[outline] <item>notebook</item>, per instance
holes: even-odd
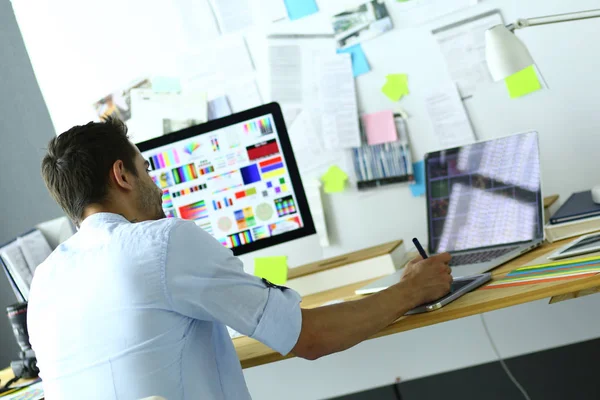
[[[591,191],[588,191],[573,193],[569,198],[550,219],[550,224],[559,224],[565,222],[573,221],[590,217],[600,216],[600,204],[593,203]]]

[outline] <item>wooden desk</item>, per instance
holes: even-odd
[[[468,294],[439,310],[434,312],[402,317],[371,338],[375,338],[431,325],[516,305],[552,297],[554,301],[577,297],[583,294],[590,294],[596,292],[600,286],[600,274],[591,277],[555,282],[488,290],[477,290]],[[243,368],[247,368],[277,361],[294,356],[292,354],[285,357],[259,342],[247,337],[234,338],[235,347]],[[353,291],[374,280],[369,280],[304,297],[301,306],[305,308],[311,308],[320,306],[329,301],[341,299],[350,300],[362,297],[355,295]],[[523,266],[541,256],[563,245],[565,241],[545,245],[510,262],[494,270],[492,281],[519,267]]]

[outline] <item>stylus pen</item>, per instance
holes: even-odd
[[[413,238],[412,241],[419,253],[423,259],[427,259],[428,257],[427,253],[425,251],[421,245],[417,238]]]

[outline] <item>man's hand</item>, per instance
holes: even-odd
[[[404,269],[401,281],[397,285],[401,290],[413,293],[414,307],[436,300],[447,294],[450,290],[452,281],[451,270],[448,264],[451,259],[451,255],[447,253],[436,255],[423,260],[420,256],[409,262]]]
[[[302,310],[302,326],[299,338],[292,352],[298,356],[311,360],[349,348],[378,332],[416,306],[438,299],[449,292],[452,279],[448,264],[451,258],[450,254],[442,254],[423,260],[419,257],[408,264],[405,268],[400,282],[389,288],[361,299],[328,306]]]

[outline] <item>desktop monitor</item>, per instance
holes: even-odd
[[[205,123],[194,126],[137,144],[141,153],[150,165],[150,174],[155,183],[163,190],[163,208],[167,217],[176,217],[193,221],[225,246],[231,249],[235,255],[241,255],[309,236],[316,238],[315,229],[280,107],[277,103],[271,103]]]

